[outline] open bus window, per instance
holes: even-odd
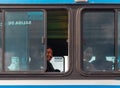
[[[45,13],[43,10],[37,11],[32,11],[28,10],[24,11],[21,10],[17,11],[5,11],[5,24],[4,35],[5,33],[4,40],[4,53],[3,60],[4,58],[4,63],[5,64],[1,65],[1,69],[5,71],[13,71],[11,72],[18,71],[42,71],[46,72],[47,67],[46,56],[46,39],[44,42],[44,37],[46,37],[46,32],[47,30],[47,46],[50,46],[53,50],[53,60],[51,60],[51,64],[52,63],[54,68],[60,70],[60,72],[67,72],[69,68],[68,67],[69,62],[68,53],[68,11],[65,9],[51,9],[47,10],[47,29],[46,31],[45,28]],[[2,50],[1,53],[2,54]],[[1,56],[2,59],[2,55]]]
[[[115,66],[114,65],[115,55],[114,51],[115,49],[114,44],[115,46],[114,39],[114,11],[108,10],[98,10],[100,11],[94,10],[83,10],[82,18],[83,38],[83,44],[82,42],[83,48],[83,55],[82,53],[83,59],[82,58],[83,63],[82,68],[84,71],[113,71]]]
[[[67,72],[68,70],[68,60],[69,62],[68,53],[68,41],[67,43],[68,35],[68,11],[64,9],[51,9],[47,10],[47,46],[52,48],[53,52],[53,57],[51,61],[50,61],[52,64],[54,68],[55,69],[61,70],[59,71],[61,72]],[[65,55],[65,59],[64,57]]]
[[[45,33],[44,32],[45,28],[44,23],[45,19],[44,21],[45,14],[44,16],[44,11],[40,10],[42,11],[6,11],[5,14],[5,71],[30,71],[35,70],[42,71],[46,69],[44,57],[45,51],[45,46],[42,41],[42,37],[43,37]]]

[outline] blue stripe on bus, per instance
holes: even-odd
[[[120,1],[120,0],[88,0],[89,3],[116,3],[117,4],[118,3],[119,5]]]
[[[5,4],[3,3],[7,4],[5,3],[9,4],[13,3],[13,4],[17,3],[30,4],[42,4],[46,3],[44,4],[51,3],[74,3],[74,0],[0,0],[0,4],[1,3]]]
[[[0,0],[0,4],[49,4],[53,3],[51,4],[62,3],[60,4],[65,3],[75,3],[75,0]],[[114,3],[119,4],[120,2],[120,0],[88,0],[88,3]]]
[[[7,85],[2,85],[4,86],[0,86],[0,88],[120,88],[120,86],[118,85],[114,86],[116,85],[109,86],[111,85],[22,85],[24,86],[20,85],[14,85],[16,86],[11,85],[5,86]]]

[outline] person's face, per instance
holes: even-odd
[[[84,53],[84,58],[88,61],[92,58],[93,54],[93,52],[92,48],[88,47]]]
[[[53,52],[51,48],[48,48],[47,51],[47,60],[50,61],[51,60],[53,56]]]

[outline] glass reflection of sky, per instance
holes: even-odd
[[[27,12],[28,17],[29,15],[29,20],[40,20],[44,20],[44,12],[40,12],[42,11],[38,12]],[[40,19],[38,19],[38,18],[39,18]]]

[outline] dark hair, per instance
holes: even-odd
[[[47,49],[50,49],[48,48],[53,49],[49,46],[47,46]]]

